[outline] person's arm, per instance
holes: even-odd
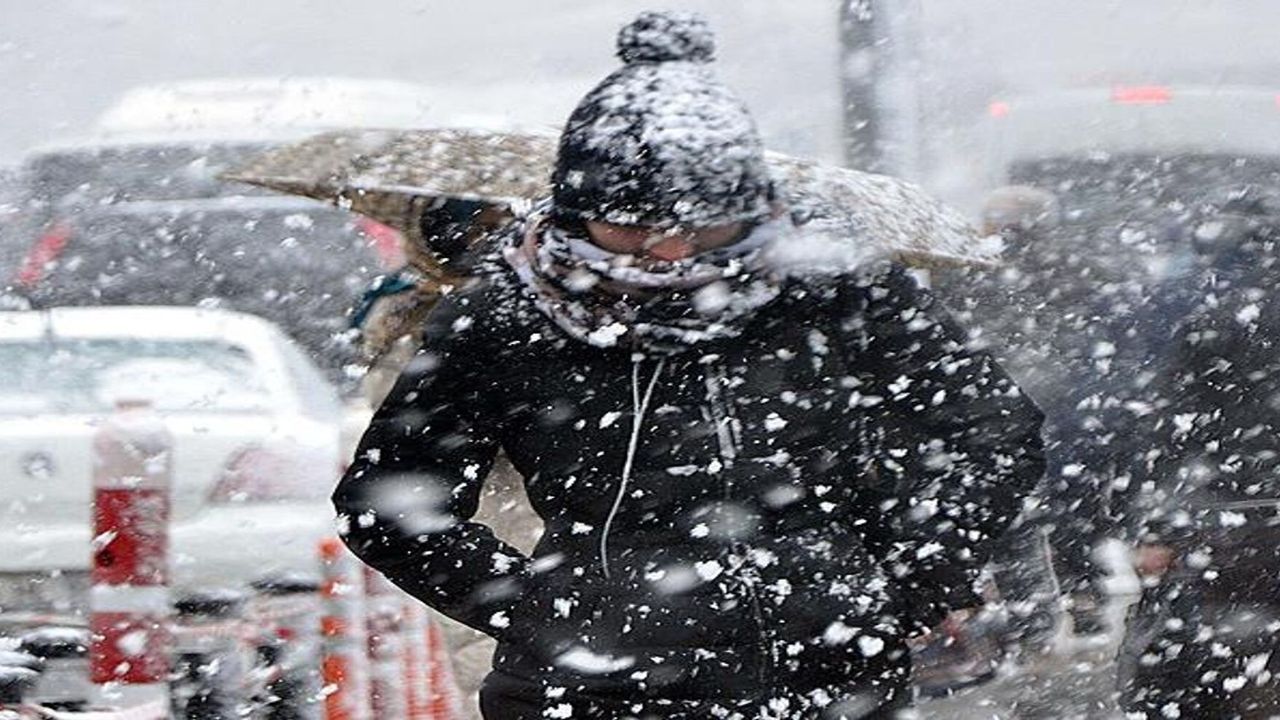
[[[884,564],[898,581],[911,621],[920,629],[936,625],[951,610],[981,605],[971,586],[991,553],[991,543],[1018,514],[1022,498],[1033,489],[1043,474],[1042,414],[987,353],[969,348],[963,331],[954,324],[943,308],[901,268],[896,266],[844,287],[846,353],[852,366],[864,372],[865,386],[858,391],[869,422],[884,429],[881,441],[867,459],[868,476],[860,481],[869,542],[881,549]]]
[[[404,371],[361,440],[352,463],[333,495],[343,539],[355,554],[413,596],[445,614],[489,635],[501,635],[529,578],[529,560],[516,549],[498,540],[489,527],[470,521],[498,448],[495,419],[487,409],[493,388],[486,387],[480,371],[492,366],[492,360],[473,348],[478,329],[460,319],[455,303],[446,300],[429,316],[424,345]]]

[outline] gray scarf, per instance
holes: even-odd
[[[775,299],[780,294],[780,281],[763,263],[764,250],[794,228],[787,214],[757,226],[745,237],[732,245],[705,252],[686,260],[637,265],[633,256],[614,254],[591,243],[588,238],[562,231],[544,215],[529,218],[524,230],[504,251],[504,257],[532,293],[537,307],[573,338],[598,347],[611,347],[627,341],[651,348],[677,349],[705,341],[738,336],[754,311]]]

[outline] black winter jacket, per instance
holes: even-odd
[[[1041,414],[986,354],[965,349],[962,335],[901,267],[825,279],[792,279],[779,298],[757,312],[740,337],[664,354],[627,347],[600,349],[567,338],[534,305],[510,270],[497,264],[445,300],[429,318],[425,345],[375,416],[333,498],[353,552],[429,606],[497,638],[496,673],[505,679],[502,692],[534,700],[548,687],[590,698],[752,698],[775,687],[810,688],[842,683],[899,682],[907,662],[902,640],[909,627],[934,625],[949,608],[975,605],[970,586],[990,544],[1017,512],[1020,498],[1042,475]],[[531,558],[498,540],[488,527],[471,522],[483,481],[500,447],[523,476],[531,502],[547,528]]]

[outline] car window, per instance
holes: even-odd
[[[270,410],[271,396],[249,354],[242,348],[214,341],[114,338],[110,339],[57,339],[0,342],[0,365],[8,369],[0,381],[0,415],[17,415],[55,413],[95,413],[110,411],[118,400],[149,399],[158,410],[176,412],[254,412]]]
[[[253,195],[265,195],[266,191],[242,184],[221,182],[217,175],[239,164],[263,148],[250,144],[210,144],[107,145],[47,152],[34,155],[26,164],[27,181],[38,198],[52,204],[86,207],[119,202],[168,200]]]

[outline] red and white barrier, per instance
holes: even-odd
[[[168,563],[172,437],[147,402],[120,401],[114,414],[105,419],[94,436],[94,527],[90,601],[91,615],[90,677],[107,703],[125,707],[167,700],[171,653],[169,630],[170,601]]]
[[[405,638],[403,634],[403,593],[381,574],[366,565],[363,569],[365,592],[366,627],[370,684],[370,704],[374,718],[408,718],[408,702],[404,668],[405,658]]]
[[[461,694],[457,687],[441,627],[421,602],[407,597],[404,601],[405,681],[409,720],[458,720],[461,716]]]
[[[370,720],[370,693],[368,680],[367,643],[365,632],[363,576],[359,562],[336,537],[321,541],[320,552],[323,580],[321,591],[323,610],[321,625],[322,639],[322,676],[324,687],[326,720]]]
[[[209,622],[183,636],[195,654],[214,647],[231,657],[246,641],[279,660],[278,675],[268,688],[279,703],[293,703],[300,717],[311,717],[321,696],[326,720],[365,720],[399,718],[410,720],[456,720],[461,717],[461,700],[441,628],[421,603],[403,594],[379,574],[362,566],[337,538],[322,541],[319,556],[323,578],[317,594],[314,584],[276,580],[261,586],[250,608],[253,630],[228,618]],[[103,422],[94,438],[94,493],[89,674],[101,704],[125,708],[131,718],[169,712],[174,646],[168,560],[173,438],[147,402],[125,402]],[[319,658],[305,649],[316,645],[319,635]],[[323,687],[313,684],[317,669]]]
[[[452,664],[448,654],[448,649],[440,623],[428,613],[428,626],[425,641],[428,660],[428,681],[429,685],[428,706],[433,720],[458,720],[461,716],[461,694],[457,686]]]
[[[427,610],[419,601],[407,597],[403,599],[402,627],[404,642],[404,685],[406,693],[407,716],[408,720],[430,720],[429,701],[430,693],[428,673],[428,661],[425,642],[420,641],[426,634],[428,625]]]

